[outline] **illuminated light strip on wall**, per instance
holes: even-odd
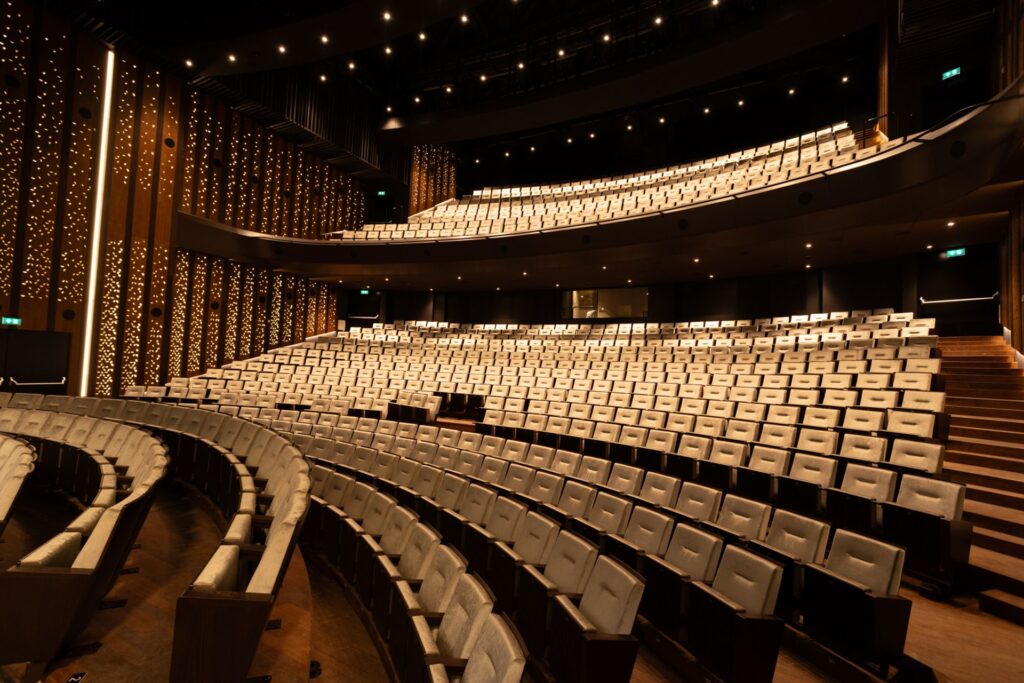
[[[112,97],[115,63],[115,55],[113,51],[108,51],[104,79],[103,113],[100,134],[100,144],[97,165],[94,211],[90,242],[88,279],[86,297],[87,304],[84,325],[81,378],[79,390],[80,397],[88,395],[91,378],[95,318],[96,314],[96,294],[99,276],[99,260],[101,245],[104,200],[108,154],[109,131],[112,109]]]

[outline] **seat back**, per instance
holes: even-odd
[[[466,570],[466,562],[454,549],[448,546],[440,546],[435,552],[421,584],[417,592],[417,599],[420,608],[427,612],[438,613],[445,612],[460,580]]]
[[[796,453],[794,457],[790,469],[789,476],[795,479],[815,484],[822,487],[830,487],[834,485],[836,475],[837,461],[831,458],[801,453]]]
[[[733,495],[726,495],[717,519],[718,525],[732,532],[749,539],[762,540],[766,537],[771,507],[765,504]]]
[[[896,472],[875,467],[864,466],[850,463],[846,468],[841,488],[844,492],[878,501],[891,501],[895,493],[896,481]]]
[[[601,556],[597,561],[586,584],[579,607],[580,612],[595,626],[598,633],[625,636],[631,634],[645,584],[636,574],[608,556]]]
[[[487,589],[480,581],[469,575],[463,574],[459,579],[439,625],[436,637],[436,643],[441,654],[445,656],[466,659],[470,657],[487,616],[491,614],[493,606],[493,598]]]
[[[666,550],[672,530],[672,518],[645,507],[636,506],[633,511],[622,537],[648,554],[662,555]]]
[[[519,683],[522,678],[526,661],[523,647],[512,626],[500,616],[492,613],[486,617],[478,638],[461,676],[460,683]]]
[[[864,586],[877,595],[893,595],[897,593],[900,585],[905,554],[903,549],[840,528],[836,533],[825,564],[827,569],[853,582]]]
[[[708,521],[717,519],[722,499],[722,491],[691,482],[687,482],[682,485],[675,507],[676,510],[697,521]]]
[[[405,546],[399,559],[398,570],[402,577],[409,579],[422,579],[433,556],[440,544],[440,536],[428,526],[422,523],[417,523],[411,530],[408,541]]]
[[[578,593],[582,592],[598,558],[598,549],[576,534],[563,530],[557,536],[550,557],[544,570],[544,575],[563,593]]]
[[[535,512],[528,512],[515,540],[513,549],[526,563],[539,565],[546,564],[552,553],[555,540],[559,532],[559,526],[548,518]]]
[[[712,588],[730,601],[742,607],[746,615],[756,617],[773,614],[781,584],[783,572],[782,567],[735,545],[731,545],[725,549],[713,583]]]
[[[941,471],[943,460],[944,450],[942,444],[932,443],[927,443],[902,439],[894,439],[889,459],[889,463],[900,467],[909,468],[935,474]]]
[[[940,516],[949,520],[956,520],[961,518],[965,499],[966,487],[961,484],[907,474],[902,477],[896,501],[899,505],[919,511]]]
[[[680,569],[694,580],[707,582],[713,580],[725,542],[721,538],[685,523],[678,523],[675,528],[664,556],[665,561]]]
[[[779,508],[774,514],[766,540],[767,545],[777,549],[802,562],[819,564],[823,562],[829,533],[829,525],[820,521],[799,515]]]

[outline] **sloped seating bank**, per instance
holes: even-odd
[[[1,536],[10,518],[14,503],[26,479],[33,469],[36,458],[35,450],[21,439],[0,435],[0,534]]]
[[[119,509],[142,499],[148,507],[151,484],[114,503],[122,494],[106,491],[132,474],[132,465],[123,460],[140,451],[140,440],[148,440],[173,456],[168,464],[163,457],[160,473],[167,464],[169,470],[207,495],[223,516],[226,532],[221,545],[178,601],[175,618],[171,681],[214,681],[245,679],[284,575],[308,502],[308,469],[301,454],[288,441],[262,426],[215,411],[126,400],[0,394],[0,431],[9,431],[7,414],[16,417],[34,439],[47,433],[45,443],[52,442],[65,422],[83,429],[68,429],[69,439],[102,468],[98,477],[90,474],[91,466],[73,469],[82,481],[69,477],[74,450],[59,449],[62,464],[54,469],[94,504],[46,549],[42,548],[22,561],[59,562],[83,563],[97,532],[93,530],[79,561],[67,550],[93,515],[92,511],[106,502]],[[145,510],[133,507],[131,539],[117,545],[116,570],[106,572],[100,599],[116,578],[145,516]],[[24,656],[25,648],[1,637],[19,657],[3,661],[44,661],[53,657],[63,644]],[[96,461],[109,453],[119,456],[115,464]],[[80,434],[91,420],[96,428]],[[123,434],[136,435],[133,441],[119,437]],[[27,410],[11,409],[11,405],[25,406]],[[68,412],[51,413],[42,408]],[[105,515],[95,529],[101,530]]]
[[[122,570],[150,506],[155,483],[164,475],[167,464],[166,450],[160,442],[142,430],[105,419],[46,410],[59,407],[41,396],[2,394],[0,400],[8,406],[0,410],[0,431],[25,439],[34,446],[39,458],[32,476],[41,484],[56,487],[78,500],[85,509],[67,528],[21,559],[7,571],[0,573],[0,663],[47,662],[71,645],[99,608]]]

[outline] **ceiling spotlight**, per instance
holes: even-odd
[[[418,37],[421,42],[426,41],[427,37],[427,36],[425,32],[419,32]]]
[[[356,64],[353,60],[348,63],[348,67],[350,71],[354,71],[356,68]]]
[[[184,63],[187,68],[191,68],[194,66],[194,62],[190,59],[185,59]]]
[[[737,105],[740,107],[743,107],[745,103],[743,99],[741,99],[737,101]]]
[[[389,282],[389,277],[385,277],[385,282]]]
[[[809,269],[811,268],[811,264],[807,263],[809,264],[805,264],[805,269]]]
[[[499,287],[496,287],[496,291],[500,291],[501,289],[500,285]]]
[[[705,107],[703,110],[703,112],[705,115],[710,114],[710,110],[711,111],[709,107]]]
[[[392,106],[388,105],[387,107],[386,105],[386,111],[387,113],[391,113],[393,110]]]
[[[462,276],[460,274],[458,277],[457,275],[457,280],[462,280]]]
[[[602,270],[607,270],[607,266],[606,265],[602,265]]]
[[[659,117],[658,122],[660,124],[664,124],[666,121],[665,117]]]
[[[590,132],[588,136],[591,139],[595,139],[596,135],[594,134],[596,133]]]
[[[557,288],[560,287],[560,283],[555,283],[555,285],[553,285]]]
[[[626,129],[628,131],[632,131],[633,129],[633,128],[632,124],[627,124]]]
[[[711,4],[713,7],[717,7],[719,4],[719,0],[711,0]]]
[[[287,50],[286,46],[283,44],[279,44],[281,45],[278,45],[277,49],[280,54],[284,54],[288,51]]]
[[[320,42],[323,44],[328,44],[329,42],[329,36],[325,34],[322,34],[320,38]]]
[[[788,95],[793,96],[791,95],[795,95],[796,91],[795,88],[789,88],[788,91]]]
[[[955,226],[955,222],[951,220],[946,223],[947,227],[951,228]]]
[[[460,16],[460,20],[462,24],[466,24],[469,22],[469,18],[467,14],[463,14]]]
[[[390,46],[385,46],[384,51],[386,55],[391,55],[392,53],[392,48],[391,50]]]
[[[414,102],[414,103],[418,104],[421,102],[421,98],[418,96],[414,96],[413,100]]]
[[[327,80],[327,75],[325,74],[320,74],[319,78],[321,82],[326,82]]]
[[[481,82],[485,82],[487,80],[487,76],[485,74],[481,74],[480,76],[480,80]]]
[[[520,61],[519,63],[518,61],[517,68],[520,70],[524,70],[525,68],[525,63]]]
[[[573,138],[572,137],[568,137],[566,140],[566,141],[568,144],[572,144],[573,140]]]
[[[531,152],[535,152],[536,149],[535,146],[530,146],[529,151]]]
[[[522,274],[523,276],[527,276],[528,275],[527,271],[523,271]]]
[[[510,157],[510,153],[509,151],[505,151],[504,155],[507,159],[508,158]]]
[[[445,86],[445,91],[447,94],[451,94],[453,91],[452,87],[449,85],[447,86]]]
[[[475,164],[480,164],[480,159],[478,158],[477,157],[474,161]]]
[[[715,275],[713,274],[709,274],[709,279],[714,279],[715,277]]]
[[[627,279],[627,284],[631,284],[632,283],[632,279]]]
[[[927,250],[931,250],[933,249],[933,245],[932,244],[929,244],[925,246]]]
[[[653,21],[654,25],[659,26],[662,24],[662,17],[660,16],[656,16]]]
[[[434,288],[430,287],[432,288],[429,288],[429,291],[432,292],[434,291]]]
[[[234,54],[228,54],[227,57],[228,61],[232,63],[234,63],[238,60]]]
[[[841,78],[841,81],[843,84],[848,83],[849,79],[849,77],[845,75]]]
[[[699,257],[695,257],[693,260],[694,263],[700,263],[700,259]]]
[[[805,244],[805,248],[808,249],[812,248],[813,244],[809,242]]]
[[[383,20],[386,22],[391,21],[392,17],[391,13],[388,11],[384,11],[382,17],[383,15]]]
[[[557,52],[558,56],[560,57],[564,57],[565,55],[565,50],[561,48],[559,48]]]
[[[610,34],[606,33],[605,33],[602,37],[603,42],[608,43],[612,40]]]

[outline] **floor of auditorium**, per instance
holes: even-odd
[[[95,652],[55,661],[43,670],[14,666],[0,667],[0,682],[42,681],[63,683],[76,673],[86,672],[85,681],[165,681],[169,665],[175,601],[213,552],[222,533],[212,511],[194,491],[172,480],[161,486],[128,564],[140,570],[121,577],[110,595],[129,600],[124,608],[101,611],[80,639],[80,643],[102,642]],[[249,675],[271,674],[275,683],[309,681],[309,660],[319,661],[322,672],[317,680],[387,683],[388,675],[350,593],[337,582],[319,559],[296,552],[272,616],[282,620],[282,629],[266,632]],[[974,599],[961,599],[956,605],[930,601],[908,591],[904,594],[915,601],[906,653],[936,669],[940,681],[1018,681],[1024,679],[1024,629],[978,611]],[[75,512],[57,498],[35,491],[19,498],[18,507],[0,545],[0,570],[9,567],[16,559],[61,528]],[[784,682],[826,681],[830,678],[783,649],[774,680]],[[632,683],[674,683],[680,679],[652,653],[642,647]]]

